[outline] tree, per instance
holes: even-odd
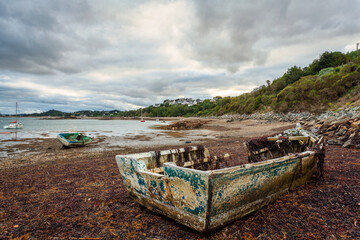
[[[286,84],[291,84],[295,82],[301,78],[304,74],[302,69],[301,68],[301,67],[294,66],[290,68],[289,68],[285,74],[284,75],[285,80]]]
[[[319,59],[315,59],[308,67],[304,69],[304,75],[316,75],[321,69],[331,67],[336,67],[340,65],[344,64],[348,61],[348,57],[344,54],[340,52],[330,52],[326,51],[322,55],[321,54]]]

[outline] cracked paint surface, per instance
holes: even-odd
[[[165,156],[161,159],[164,167],[163,173],[159,174],[150,171],[146,168],[152,165],[151,156],[146,159],[146,153],[131,155],[115,156],[123,182],[129,192],[133,194],[140,203],[152,210],[168,216],[189,227],[202,232],[212,230],[222,226],[228,222],[251,213],[275,200],[279,195],[306,182],[316,164],[314,153],[310,151],[296,157],[285,157],[265,161],[257,163],[210,171],[203,171],[176,166],[174,162],[166,163],[164,159],[174,159]]]

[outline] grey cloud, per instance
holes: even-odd
[[[102,47],[106,45],[106,41],[90,31],[89,34],[83,30],[97,25],[98,15],[92,7],[85,1],[80,1],[65,3],[62,1],[38,1],[35,3],[31,1],[11,1],[6,4],[2,3],[2,13],[0,16],[0,69],[4,69],[16,72],[21,72],[35,74],[55,74],[59,72],[70,74],[78,72],[82,70],[84,66],[77,63],[75,59],[69,59],[69,57],[74,58],[79,55],[90,55],[89,50],[91,48],[92,53],[97,52],[98,46]]]
[[[358,2],[354,0],[348,0],[343,2],[333,1],[305,1],[295,0],[289,1],[285,0],[275,1],[241,1],[235,0],[226,2],[214,0],[210,1],[193,1],[197,18],[196,27],[191,29],[188,35],[188,42],[192,46],[193,56],[207,66],[218,68],[226,68],[231,72],[235,72],[246,63],[264,64],[267,60],[269,51],[274,47],[290,45],[300,41],[314,41],[324,36],[333,37],[339,34],[352,35],[359,29],[360,21]]]
[[[359,5],[356,0],[334,1],[302,1],[298,0],[260,1],[231,0],[227,1],[187,1],[195,18],[190,26],[180,29],[176,40],[168,42],[145,37],[141,34],[136,34],[136,24],[132,25],[141,15],[131,15],[132,10],[145,6],[149,1],[88,1],[84,0],[69,2],[59,0],[49,1],[33,1],[29,0],[7,1],[0,1],[0,75],[8,76],[14,83],[20,80],[29,82],[52,89],[60,88],[90,92],[87,96],[41,95],[41,90],[21,87],[7,87],[0,78],[0,112],[4,112],[4,105],[11,111],[14,100],[19,101],[29,108],[45,110],[55,108],[72,111],[84,109],[92,109],[96,110],[118,108],[122,110],[132,105],[145,106],[181,96],[200,98],[209,98],[206,92],[210,89],[229,89],[244,85],[260,85],[281,75],[289,67],[303,63],[309,63],[321,53],[315,42],[324,41],[334,49],[350,44],[333,38],[340,36],[352,38],[358,33],[360,25]],[[191,69],[191,64],[176,65],[161,51],[165,44],[179,51],[185,61],[195,61],[202,67]],[[286,59],[276,65],[269,61],[270,51],[280,48],[290,49],[295,57],[291,61]],[[100,80],[93,77],[92,73],[108,74],[112,80]],[[296,50],[294,46],[299,46],[308,49],[306,54]],[[134,73],[130,75],[121,76],[121,71]],[[169,0],[149,2],[166,4]]]

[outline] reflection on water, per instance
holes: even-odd
[[[43,120],[36,118],[22,118],[17,121],[21,122],[24,125],[22,129],[14,130],[16,129],[4,129],[3,126],[8,124],[8,122],[16,120],[13,118],[0,118],[1,122],[0,123],[1,129],[0,140],[14,139],[17,134],[17,138],[53,138],[62,132],[83,132],[90,136],[96,136],[100,135],[111,136],[124,136],[127,134],[144,134],[156,131],[158,131],[150,128],[151,126],[163,124],[168,124],[166,123],[151,121],[141,122],[138,120],[106,120],[84,119],[49,120]],[[4,134],[4,132],[12,132],[8,133]]]

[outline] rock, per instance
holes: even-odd
[[[342,136],[346,134],[347,130],[348,129],[344,126],[340,126],[336,132],[335,135],[338,136]]]
[[[344,142],[345,141],[349,138],[345,135],[345,136],[338,137],[337,139]]]
[[[330,139],[326,142],[330,145],[343,145],[343,142],[339,140],[337,140]]]
[[[314,133],[317,133],[319,130],[319,128],[310,128],[310,131]]]
[[[336,130],[336,128],[337,128],[335,124],[331,125],[330,127],[328,127],[326,131],[329,131],[327,132],[332,131]]]
[[[347,140],[342,146],[344,148],[349,148],[351,145],[351,139]]]
[[[358,121],[356,121],[351,123],[351,127],[352,127],[356,128],[360,126],[360,120]]]

